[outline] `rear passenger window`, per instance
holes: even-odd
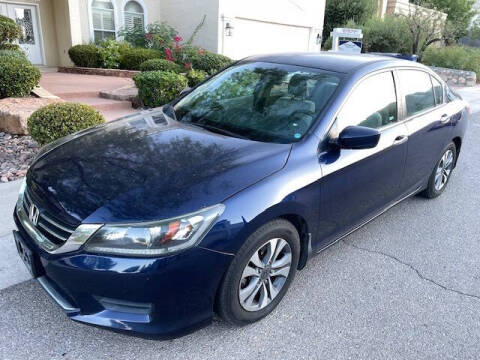
[[[435,99],[431,80],[430,79],[430,75],[424,72],[415,70],[401,70],[398,72],[405,95],[405,99],[407,111],[407,116],[409,117],[429,109],[435,107]]]
[[[337,125],[340,132],[346,127],[355,125],[373,128],[379,128],[397,121],[397,101],[392,72],[384,72],[370,77],[364,80],[355,88],[337,117]]]
[[[444,96],[443,87],[442,83],[437,80],[436,78],[432,77],[433,88],[434,90],[435,100],[437,105],[442,104],[444,103],[443,98]]]

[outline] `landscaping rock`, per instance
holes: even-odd
[[[138,89],[133,85],[129,86],[127,86],[116,89],[100,91],[99,93],[99,97],[113,100],[124,101],[128,101],[132,102],[134,99],[138,94]]]
[[[54,102],[64,101],[60,99],[48,99],[29,97],[24,98],[8,98],[0,100],[0,131],[9,133],[11,134],[24,135],[28,134],[27,123],[27,119],[33,112],[39,108]]]
[[[11,135],[0,132],[0,182],[6,182],[15,180],[25,176],[29,166],[39,149],[38,145],[31,137],[27,136]]]

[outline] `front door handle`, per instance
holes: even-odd
[[[450,119],[449,115],[447,114],[443,114],[440,119],[441,122],[444,123],[448,122]]]
[[[400,135],[396,137],[393,143],[393,145],[399,145],[404,143],[408,140],[408,136],[406,135]]]

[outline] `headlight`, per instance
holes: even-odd
[[[156,222],[123,224],[118,224],[105,225],[93,235],[93,237],[87,241],[85,250],[92,252],[116,254],[135,256],[156,256],[176,252],[193,246],[199,243],[213,225],[218,218],[224,211],[224,205],[220,204],[199,211],[179,217]]]

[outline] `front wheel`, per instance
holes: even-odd
[[[455,163],[457,154],[456,147],[454,143],[450,143],[445,150],[429,178],[427,189],[423,193],[425,197],[430,198],[435,198],[442,194],[446,187],[448,183],[452,173]]]
[[[233,324],[242,325],[256,321],[268,315],[281,301],[294,277],[298,263],[300,248],[300,242],[297,230],[291,223],[282,219],[269,222],[250,235],[233,260],[224,278],[217,297],[217,311],[222,318]]]

